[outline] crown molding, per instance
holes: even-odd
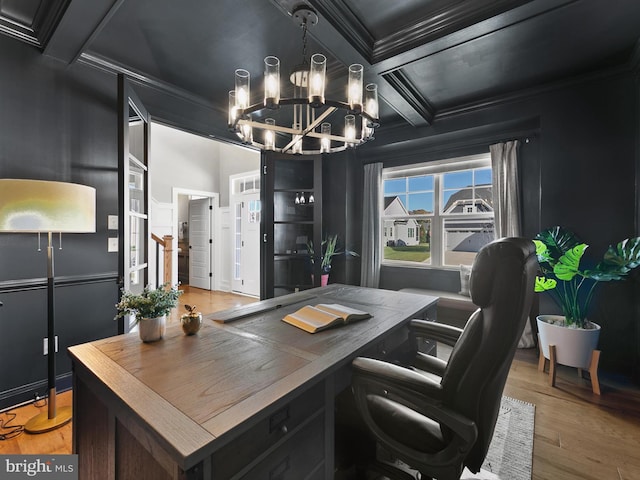
[[[340,33],[357,52],[371,63],[373,55],[373,48],[375,40],[364,25],[352,11],[347,7],[343,1],[327,0],[310,0],[310,4]]]
[[[114,61],[108,58],[96,54],[84,52],[80,55],[78,62],[101,70],[110,74],[116,75],[121,73],[134,83],[157,90],[188,102],[217,111],[226,117],[227,112],[213,104],[210,100],[158,79],[141,73],[127,66]]]
[[[382,77],[403,97],[420,116],[426,120],[427,124],[432,124],[436,114],[434,106],[423,96],[420,93],[401,70],[397,70],[384,75]]]
[[[29,23],[15,19],[3,12],[2,5],[0,5],[0,32],[11,37],[38,48],[44,50],[56,27],[62,18],[72,0],[52,0],[48,1],[42,1],[34,16]]]
[[[591,72],[560,80],[547,83],[505,94],[483,99],[479,101],[460,105],[450,108],[443,108],[437,111],[434,121],[475,112],[516,102],[521,102],[552,91],[575,86],[591,81],[595,81],[636,72],[637,66],[629,62],[626,64],[612,67]]]

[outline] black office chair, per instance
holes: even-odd
[[[538,266],[533,242],[522,238],[502,238],[483,247],[474,261],[470,281],[471,298],[480,308],[472,314],[464,330],[438,323],[415,320],[410,323],[415,336],[433,339],[453,346],[448,362],[418,352],[410,368],[372,359],[360,357],[354,360],[352,385],[356,406],[368,430],[388,453],[420,472],[422,479],[434,477],[440,480],[459,479],[465,466],[475,473],[480,470],[493,435],[505,383],[516,348],[530,310],[534,289],[534,281]],[[389,478],[408,478],[385,467],[377,466]]]

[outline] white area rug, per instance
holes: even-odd
[[[484,463],[480,472],[474,475],[466,469],[461,478],[467,480],[531,480],[532,470],[533,437],[534,433],[535,405],[505,396],[503,396],[494,434]]]

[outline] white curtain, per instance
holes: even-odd
[[[490,146],[493,181],[493,199],[495,223],[495,238],[521,236],[520,203],[520,195],[518,171],[518,160],[517,156],[519,141],[515,140],[496,144]],[[518,345],[519,348],[530,348],[535,345],[530,323],[526,322],[524,330]]]
[[[518,140],[508,142],[495,144],[490,146],[493,181],[493,199],[495,222],[495,238],[520,236],[521,232],[520,215],[520,197],[517,160]]]
[[[381,255],[381,228],[380,228],[382,177],[382,163],[373,163],[364,165],[364,184],[363,207],[362,245],[361,262],[361,286],[377,288],[379,286]]]

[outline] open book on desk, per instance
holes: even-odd
[[[350,323],[359,320],[366,319],[372,317],[369,313],[338,304],[320,304],[313,306],[307,305],[292,313],[285,316],[282,320],[286,322],[310,333],[315,333],[322,330],[336,326]]]

